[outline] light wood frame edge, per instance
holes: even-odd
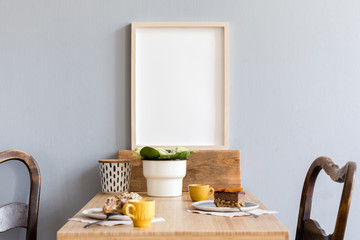
[[[228,22],[132,22],[131,25],[131,149],[135,149],[137,147],[136,142],[136,75],[136,28],[140,27],[144,28],[145,27],[212,27],[219,27],[223,28],[224,34],[223,33],[224,49],[224,130],[224,134],[223,145],[197,146],[187,145],[189,146],[183,146],[193,150],[225,150],[229,149],[229,26]],[[156,146],[152,145],[153,147],[170,148],[170,149],[176,147],[168,146]]]
[[[136,145],[136,88],[135,90],[136,84],[136,31],[135,31],[138,24],[132,22],[131,27],[131,149],[135,149]]]

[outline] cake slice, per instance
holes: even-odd
[[[216,190],[214,194],[214,204],[218,207],[244,207],[245,205],[244,201],[245,199],[245,192],[244,192],[242,187],[234,189],[221,188]]]
[[[127,193],[129,192],[124,192],[119,195],[108,198],[104,204],[103,209],[103,211],[105,214],[109,212],[115,212],[122,213],[122,209],[125,204],[131,199],[142,199],[142,197],[137,193],[133,192]]]

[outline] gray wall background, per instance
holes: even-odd
[[[116,157],[117,149],[130,149],[130,22],[135,21],[226,21],[230,23],[230,149],[241,149],[242,180],[244,188],[253,192],[268,208],[279,211],[278,217],[290,231],[292,239],[295,233],[300,196],[306,171],[313,160],[320,155],[328,156],[341,166],[347,161],[360,161],[360,24],[360,1],[306,0],[302,1],[268,0],[182,0],[78,0],[74,1],[66,0],[0,0],[0,150],[21,149],[33,155],[41,166],[42,186],[39,222],[39,239],[55,239],[57,230],[96,193],[101,189],[97,163],[98,159]],[[333,230],[341,189],[338,184],[330,182],[322,172],[315,192],[314,214],[328,233]],[[17,163],[6,163],[0,167],[0,205],[13,201],[22,201],[28,198],[21,190],[27,189],[28,179],[25,168]],[[357,239],[359,232],[360,193],[356,184],[345,239]],[[25,231],[15,230],[2,235],[0,239],[20,239]]]

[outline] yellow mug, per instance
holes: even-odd
[[[214,189],[208,185],[200,184],[191,184],[189,185],[188,185],[190,196],[192,200],[192,201],[196,202],[197,201],[202,201],[206,200],[212,196],[213,196],[214,192]]]
[[[137,227],[149,227],[151,223],[152,218],[154,218],[155,214],[155,202],[154,200],[146,199],[140,199],[136,200],[128,200],[128,203],[125,204],[122,210],[124,214],[129,216],[133,222],[134,226]]]

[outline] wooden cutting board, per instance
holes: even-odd
[[[187,173],[183,180],[183,191],[187,193],[189,184],[208,184],[214,188],[226,187],[229,188],[237,188],[241,185],[240,162],[240,150],[198,150],[195,154],[191,154],[187,162]],[[130,186],[130,191],[142,192],[146,192],[146,180],[143,174],[142,163],[141,159],[133,155],[132,150],[119,150],[118,155],[118,159],[130,159],[132,163]]]

